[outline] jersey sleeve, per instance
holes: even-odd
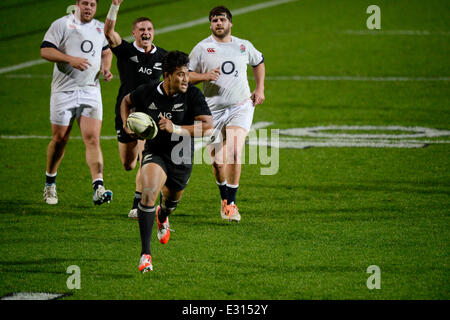
[[[44,36],[43,43],[48,43],[52,44],[57,48],[59,47],[64,37],[64,32],[66,25],[63,19],[58,19],[51,24],[50,28],[49,28]]]
[[[202,52],[201,47],[199,44],[194,47],[189,56],[189,70],[192,71],[199,73],[201,72],[201,62],[200,62],[202,59],[201,54]]]
[[[102,50],[105,50],[109,48],[109,45],[107,40],[105,36],[104,39],[102,47]]]
[[[249,58],[249,64],[253,67],[255,67],[260,64],[264,62],[264,58],[262,53],[255,48],[251,42],[247,41],[248,52]]]
[[[132,56],[130,48],[130,43],[123,39],[122,38],[122,42],[117,46],[113,48],[111,48],[112,52],[115,54],[117,58],[126,59],[130,58]]]
[[[189,93],[188,98],[190,109],[190,114],[192,118],[192,122],[196,116],[205,115],[211,115],[211,113],[205,98],[200,89],[193,85],[189,85]]]

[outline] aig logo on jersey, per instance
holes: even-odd
[[[152,69],[151,68],[147,68],[141,67],[138,71],[138,72],[143,73],[149,75],[153,74],[152,73]]]
[[[163,118],[170,119],[168,120],[172,119],[172,114],[169,112],[160,112],[158,116],[159,119]]]

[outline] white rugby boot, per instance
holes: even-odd
[[[93,197],[93,201],[95,205],[100,205],[106,202],[109,203],[111,202],[113,194],[111,190],[105,190],[104,186],[100,185],[94,192]]]
[[[238,208],[233,202],[232,204],[228,205],[227,204],[225,215],[226,215],[226,219],[230,221],[240,222],[241,218]]]
[[[129,218],[138,219],[138,215],[136,207],[135,209],[131,209],[129,213],[128,212],[128,216]]]
[[[44,195],[43,193],[44,200],[47,204],[54,205],[58,203],[58,199],[56,189],[56,184],[52,184],[50,185],[46,185],[44,188]]]
[[[143,273],[153,270],[152,261],[151,255],[145,254],[143,254],[140,259],[139,267],[139,271]]]

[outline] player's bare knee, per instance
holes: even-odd
[[[234,154],[233,159],[234,162],[232,163],[240,164],[241,162],[242,153],[240,152],[238,152]]]
[[[95,135],[87,135],[86,137],[85,135],[84,141],[86,145],[87,146],[96,147],[100,146],[100,137]]]
[[[215,159],[212,163],[212,165],[214,169],[219,171],[223,169],[225,165],[224,163],[219,162],[216,160]]]
[[[227,164],[237,164],[241,163],[242,152],[239,152],[235,150],[234,150],[228,154],[227,157]]]
[[[53,143],[58,147],[64,147],[67,143],[69,139],[69,136],[67,135],[53,135],[52,138]]]
[[[142,191],[142,195],[141,202],[143,205],[150,206],[154,206],[156,202],[156,200],[159,194],[155,188],[148,187],[144,187]]]

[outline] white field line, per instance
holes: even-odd
[[[208,138],[194,138],[194,150],[198,150],[203,148],[206,146]],[[251,125],[251,129],[250,130],[252,131],[264,128],[274,124],[273,122],[266,122],[262,121],[264,122],[257,122]]]
[[[33,139],[50,140],[52,136],[34,135],[0,135],[0,139],[7,140],[18,140]],[[256,130],[264,128],[273,124],[273,122],[257,122],[251,125],[251,130]],[[195,138],[195,150],[204,147],[207,143],[201,138]],[[101,140],[115,140],[118,138],[115,136],[101,136]],[[71,136],[70,139],[82,140],[82,137],[80,136]]]
[[[0,74],[7,73],[9,72],[18,70],[23,69],[48,62],[47,60],[41,59],[36,59],[38,60],[34,60],[26,62],[20,64],[2,68],[0,68]]]
[[[358,147],[381,148],[421,148],[425,147],[426,143],[417,143],[417,144],[405,142],[401,142],[394,144],[388,143],[368,142],[336,141],[327,141],[323,142],[313,141],[301,141],[303,142],[285,141],[281,139],[274,144],[270,141],[257,141],[253,140],[249,141],[249,145],[254,145],[270,147],[275,148],[304,149],[314,147]]]
[[[232,15],[235,16],[255,11],[271,7],[280,5],[285,3],[294,2],[298,0],[275,0],[273,1],[265,2],[234,10],[232,10]],[[155,31],[155,35],[158,35],[179,30],[185,29],[202,24],[209,23],[209,19],[206,17],[194,20],[183,23],[161,28]],[[133,36],[129,36],[123,39],[127,40],[125,41],[130,41],[134,39]]]
[[[426,77],[410,77],[396,76],[382,77],[360,76],[316,76],[312,75],[308,76],[295,76],[268,76],[264,79],[271,81],[350,81],[373,82],[391,82],[414,81],[450,81],[450,77],[446,76]]]
[[[450,140],[429,140],[407,139],[374,139],[352,138],[345,139],[339,138],[320,138],[312,140],[307,140],[312,138],[310,137],[294,137],[292,138],[284,136],[280,136],[279,139],[280,141],[288,143],[350,143],[367,143],[371,142],[375,143],[392,144],[397,144],[401,143],[408,144],[450,144]]]
[[[276,6],[287,3],[298,1],[296,0],[274,0],[272,1],[265,2],[238,9],[232,11],[233,16],[235,16],[271,7]],[[204,17],[199,19],[192,20],[187,22],[166,27],[156,30],[155,34],[157,35],[166,33],[178,30],[186,29],[194,26],[209,22],[208,18]],[[16,65],[0,68],[0,74],[27,68],[30,67],[48,62],[43,59],[38,59]],[[124,38],[125,40],[129,41],[134,38],[131,36]]]
[[[265,80],[270,81],[349,81],[372,82],[416,82],[439,81],[450,81],[450,77],[446,76],[426,77],[404,77],[400,76],[396,77],[391,76],[387,77],[379,77],[357,76],[319,76],[307,75],[303,76],[297,75],[291,76],[266,76]],[[51,74],[8,74],[3,76],[4,78],[17,79],[47,79],[52,78]],[[119,75],[113,75],[113,80],[119,80]],[[253,77],[249,77],[249,79],[254,79]]]
[[[345,34],[356,35],[399,35],[422,36],[437,35],[444,36],[449,36],[450,32],[446,31],[438,31],[418,30],[348,30],[344,31]]]

